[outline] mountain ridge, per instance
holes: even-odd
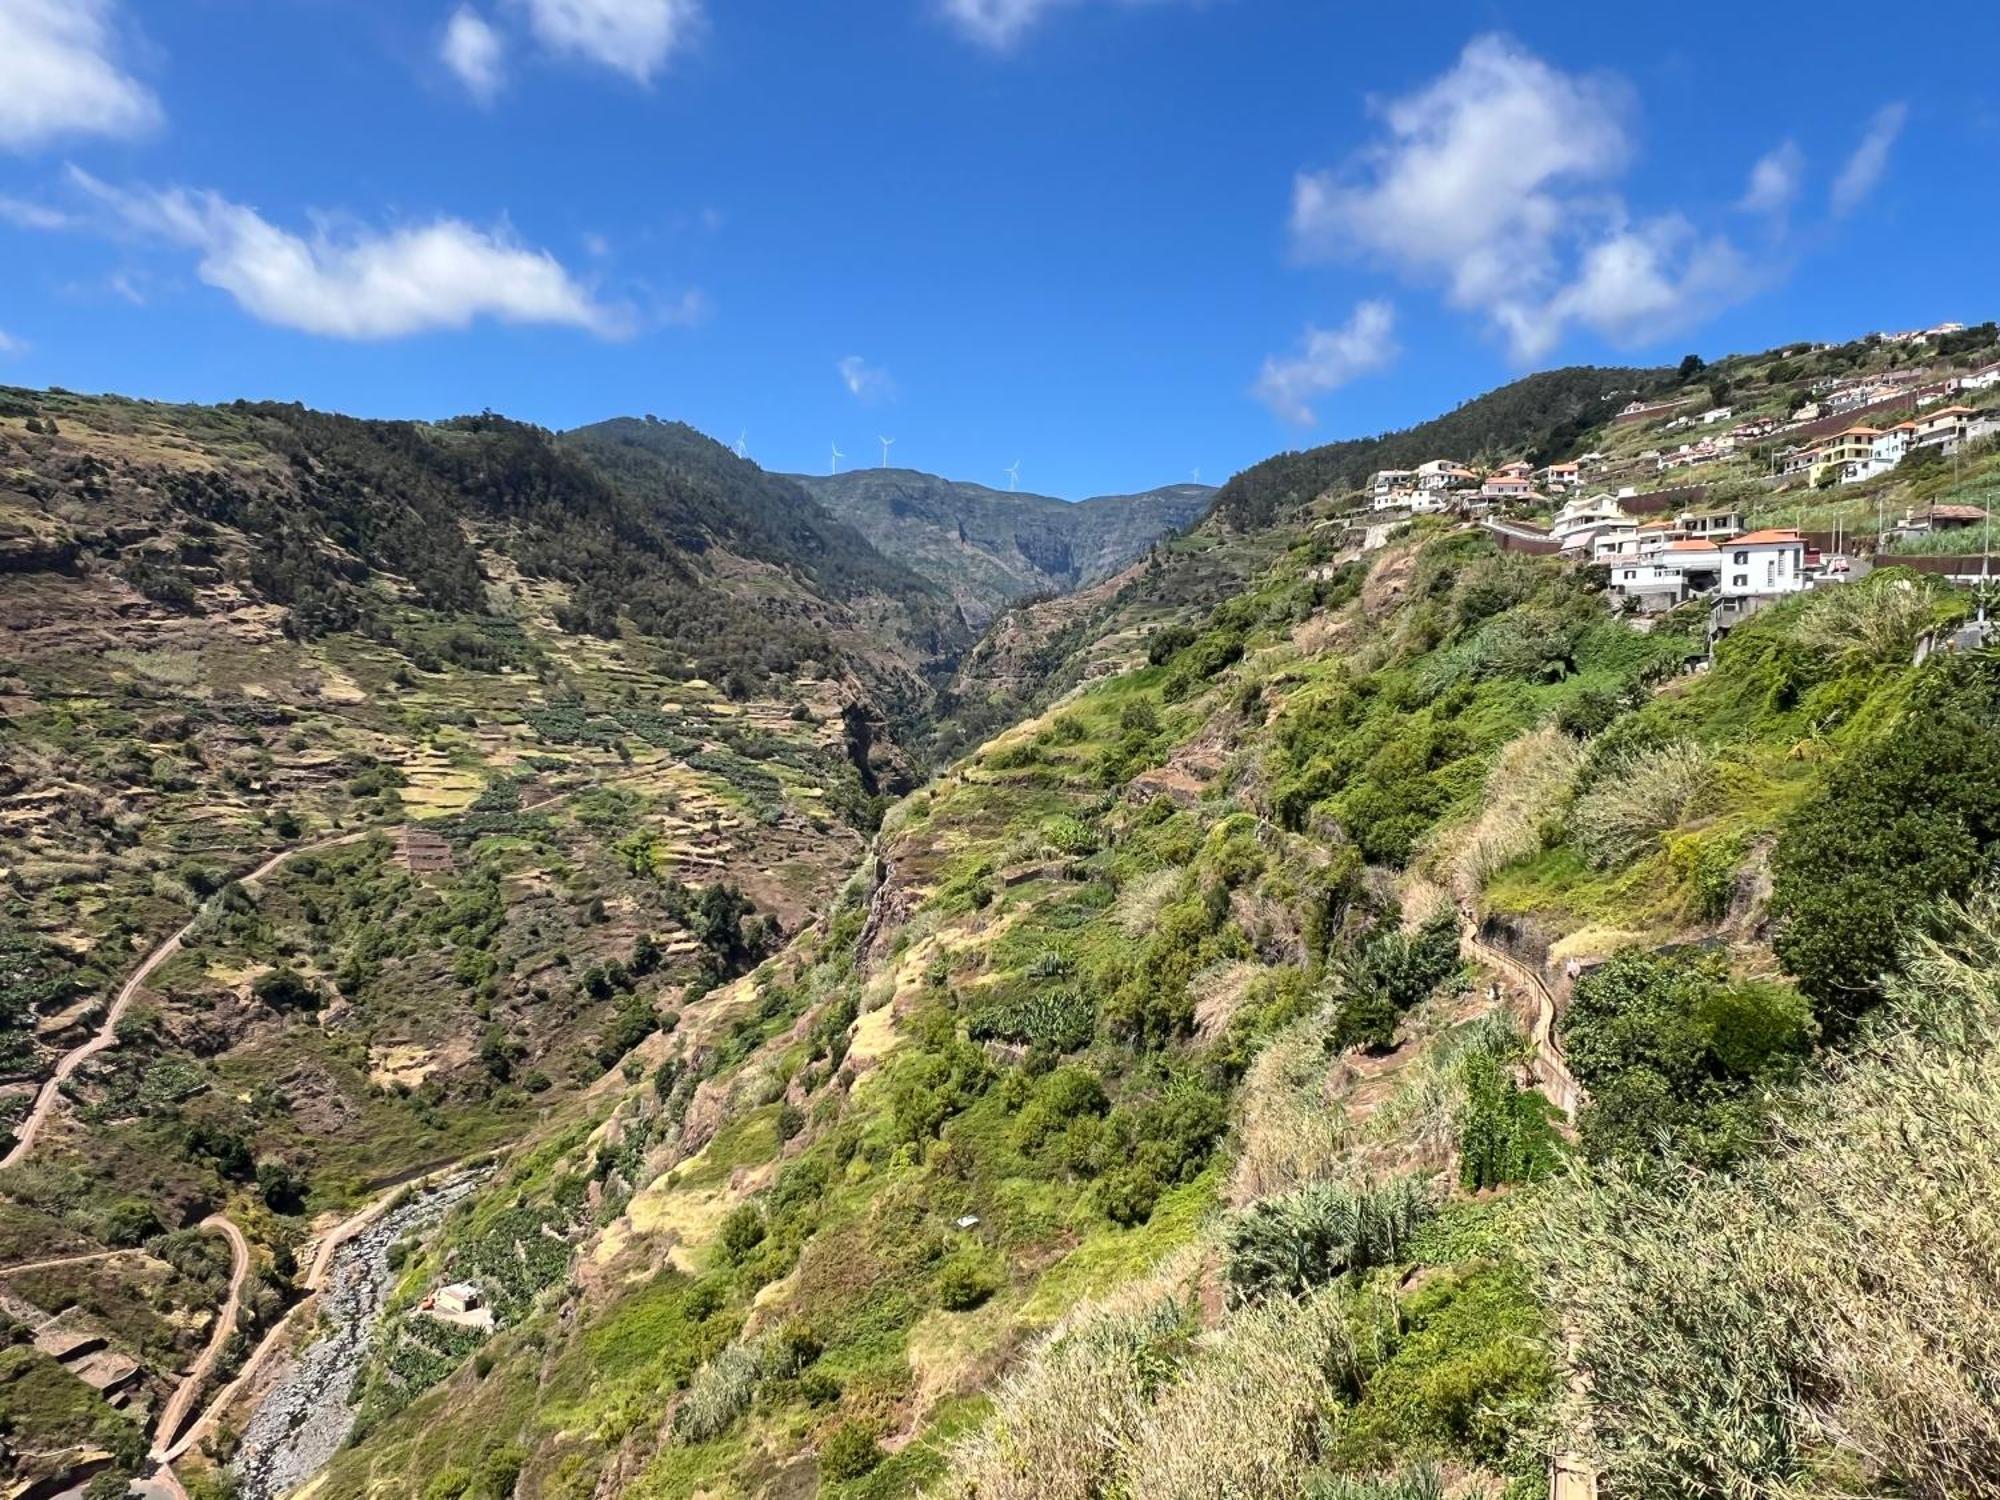
[[[1006,605],[1029,595],[1072,590],[1120,570],[1162,537],[1184,528],[1205,513],[1216,491],[1203,485],[1177,484],[1128,494],[1096,496],[1074,502],[1037,494],[1012,492],[904,468],[877,468],[829,476],[791,476],[835,516],[853,524],[883,553],[900,559],[951,592],[971,623],[982,626]]]

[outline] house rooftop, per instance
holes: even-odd
[[[1749,545],[1785,545],[1790,544],[1803,545],[1803,538],[1797,530],[1783,529],[1765,529],[1744,534],[1730,540],[1729,545],[1733,548]]]

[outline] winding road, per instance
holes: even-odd
[[[177,953],[207,908],[206,902],[184,925],[146,956],[118,992],[98,1032],[63,1057],[38,1092],[35,1103],[18,1128],[14,1145],[0,1161],[0,1170],[16,1165],[27,1157],[59,1101],[61,1087],[88,1059],[117,1045],[117,1027],[142,990],[147,979],[162,964]],[[244,885],[259,881],[296,856],[356,842],[377,830],[361,830],[292,847],[275,853],[238,881]]]
[[[229,1288],[207,1347],[163,1408],[155,1429],[150,1457],[165,1463],[173,1453],[172,1440],[210,1377],[236,1327],[250,1267],[249,1243],[235,1224],[219,1213],[202,1221],[202,1227],[223,1234],[231,1246],[232,1266]]]

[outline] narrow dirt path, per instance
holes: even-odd
[[[1573,1126],[1583,1099],[1583,1091],[1571,1073],[1555,1033],[1557,1010],[1554,995],[1542,977],[1528,966],[1479,938],[1479,926],[1469,907],[1462,902],[1457,905],[1463,953],[1506,976],[1533,998],[1537,1009],[1530,1036],[1534,1055],[1530,1066],[1542,1090]]]
[[[224,1234],[231,1248],[232,1266],[229,1288],[207,1347],[163,1408],[156,1426],[150,1457],[165,1462],[174,1437],[210,1377],[231,1335],[235,1332],[243,1294],[250,1270],[250,1247],[240,1230],[222,1214],[215,1214],[202,1221],[202,1227]]]
[[[0,1266],[0,1278],[20,1274],[124,1257],[148,1258],[145,1251],[137,1248],[123,1248],[91,1252]]]
[[[206,908],[206,902],[196,914],[141,962],[117,993],[101,1027],[93,1036],[61,1058],[39,1091],[34,1105],[19,1127],[13,1147],[0,1161],[0,1169],[14,1166],[26,1158],[61,1097],[60,1086],[90,1058],[117,1045],[117,1027],[141,991],[147,978],[162,964],[178,953]],[[275,853],[238,881],[244,885],[259,881],[296,856],[359,841],[376,830],[368,829],[299,845]]]

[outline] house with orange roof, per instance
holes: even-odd
[[[1798,531],[1787,529],[1765,529],[1736,536],[1721,545],[1723,564],[1719,590],[1725,599],[1752,596],[1774,596],[1803,591],[1808,585],[1805,567],[1806,542]]]

